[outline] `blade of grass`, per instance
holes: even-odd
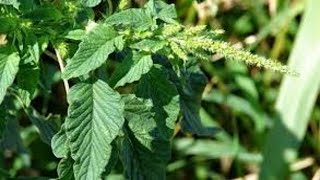
[[[309,0],[306,9],[296,40],[295,45],[291,54],[289,62],[289,66],[300,73],[300,77],[295,77],[285,76],[280,89],[280,93],[276,104],[276,108],[279,114],[279,118],[275,120],[275,125],[270,131],[268,135],[264,150],[264,160],[262,164],[260,175],[260,179],[285,179],[289,174],[289,170],[288,165],[296,159],[299,146],[305,134],[310,116],[319,90],[320,84],[319,67],[320,69],[320,25],[319,21],[320,13],[319,9],[320,5],[320,0]]]

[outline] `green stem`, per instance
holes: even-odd
[[[111,15],[113,11],[113,7],[112,2],[111,0],[107,0],[108,6],[108,15]]]
[[[58,50],[59,49],[55,49],[55,51],[57,59],[60,69],[61,73],[63,73],[65,68],[62,58]],[[69,85],[68,81],[65,79],[63,79],[64,86],[66,94],[68,94],[70,88]]]

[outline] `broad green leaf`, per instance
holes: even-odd
[[[40,73],[39,62],[41,53],[46,49],[48,44],[48,40],[45,38],[37,38],[31,31],[27,31],[28,35],[24,40],[26,45],[24,49],[24,55],[21,56],[21,59],[19,67],[19,71],[17,75],[17,81],[18,93],[25,106],[28,107],[30,104],[36,93],[40,77]]]
[[[150,0],[145,6],[147,12],[153,16],[162,20],[168,23],[175,23],[175,18],[176,20],[177,16],[176,10],[174,4],[170,4],[170,5],[160,0]]]
[[[0,0],[0,4],[9,5],[13,5],[13,7],[18,8],[20,4],[18,1],[19,0]]]
[[[298,148],[303,140],[308,128],[308,123],[315,103],[319,94],[320,80],[319,74],[320,62],[320,28],[319,19],[320,13],[319,9],[320,5],[320,0],[308,0],[301,26],[296,38],[295,44],[289,59],[289,66],[298,71],[301,76],[297,77],[285,76],[280,88],[279,96],[276,103],[276,109],[279,117],[275,119],[275,125],[269,132],[264,148],[264,159],[260,173],[260,179],[286,179],[289,174],[289,165],[295,161],[297,157]]]
[[[24,64],[38,65],[40,58],[41,54],[46,50],[48,46],[49,40],[47,36],[42,36],[38,37],[33,31],[28,29],[29,30],[25,30],[24,34],[25,32],[26,37],[23,38],[24,47],[23,52],[21,58],[21,62],[22,66]]]
[[[83,38],[84,36],[85,38],[85,30],[81,29],[77,29],[75,30],[69,31],[67,35],[65,36],[64,37],[64,38],[74,40],[82,40]]]
[[[151,68],[153,64],[152,60],[151,55],[145,55],[134,51],[132,55],[126,58],[125,59],[122,63],[118,65],[115,72],[111,79],[111,84],[115,84],[114,87],[124,86],[125,84],[134,82],[138,80],[142,77],[142,75],[148,73]]]
[[[19,95],[21,99],[26,106],[27,108],[30,104],[32,99],[33,99],[35,92],[37,88],[38,83],[40,74],[40,70],[38,66],[34,64],[28,63],[29,64],[25,64],[21,65],[19,69],[20,69],[17,75],[17,82]]]
[[[54,135],[51,140],[51,145],[53,153],[57,158],[67,158],[69,150],[69,143],[67,137],[65,128],[65,124],[64,123],[59,131],[59,132]]]
[[[147,15],[143,9],[137,9],[131,8],[133,9],[128,9],[112,15],[105,20],[105,23],[111,25],[125,25],[135,29],[137,31],[141,31],[146,30],[153,26],[154,24],[154,22],[151,16]]]
[[[14,80],[19,68],[19,63],[20,59],[17,52],[12,48],[8,47],[4,47],[6,48],[0,48],[0,103],[2,102],[6,93],[8,87],[11,86]]]
[[[125,175],[127,179],[144,180],[153,179],[155,180],[166,179],[166,167],[167,163],[170,159],[171,153],[171,145],[170,138],[162,136],[161,129],[166,128],[165,124],[155,121],[155,114],[152,110],[153,105],[152,105],[151,101],[139,99],[133,95],[128,95],[123,98],[125,105],[125,117],[127,124],[124,129],[125,135],[121,145],[121,156],[125,169]]]
[[[67,157],[62,159],[59,163],[57,169],[59,180],[71,180],[75,179],[74,176],[73,167],[72,169],[74,162],[74,161],[69,154]]]
[[[63,123],[59,132],[53,136],[51,143],[52,150],[54,155],[59,158],[62,158],[59,163],[57,169],[59,179],[64,180],[70,180],[74,179],[73,167],[74,161],[71,157],[70,153],[69,142],[68,138],[67,137],[65,126]]]
[[[17,0],[0,0],[0,4],[11,5],[17,3]]]
[[[179,102],[179,96],[177,91],[174,85],[169,81],[168,76],[168,72],[161,66],[155,65],[148,73],[144,75],[140,81],[139,86],[138,84],[136,95],[144,99],[150,99],[154,105],[152,110],[155,114],[155,119],[158,125],[159,130],[162,138],[171,138],[180,109]]]
[[[68,116],[65,122],[66,124],[67,135],[70,141],[71,156],[75,161],[73,168],[76,179],[99,179],[100,176],[107,164],[111,154],[111,143],[119,133],[124,121],[123,114],[124,105],[121,101],[120,95],[112,89],[104,82],[100,80],[98,80],[91,82],[82,82],[77,84],[71,88],[68,97],[69,107],[68,112]]]
[[[177,87],[180,97],[180,104],[183,117],[181,124],[183,131],[188,132],[202,136],[212,136],[216,131],[212,128],[206,128],[202,125],[199,113],[201,106],[202,94],[204,90],[207,80],[203,73],[200,70],[197,65],[193,64],[189,64],[186,71],[182,71],[181,76],[179,79],[180,83],[176,83]]]
[[[114,39],[118,33],[114,29],[105,25],[101,24],[94,28],[83,40],[80,44],[78,49],[74,56],[67,62],[67,65],[63,75],[64,78],[67,79],[74,77],[76,77],[87,74],[91,71],[96,69],[102,65],[106,61],[108,57],[115,49],[115,44]]]
[[[161,40],[153,40],[149,39],[145,39],[143,40],[131,45],[130,47],[134,49],[136,49],[142,51],[155,53],[163,48],[166,44],[166,42]]]
[[[102,1],[100,0],[80,0],[80,3],[84,5],[85,6],[89,7],[93,7],[97,5]]]

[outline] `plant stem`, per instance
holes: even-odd
[[[108,6],[108,15],[110,16],[111,15],[113,11],[113,7],[112,2],[111,0],[107,0]]]
[[[58,49],[55,48],[56,58],[56,59],[58,62],[60,69],[61,73],[63,73],[65,68],[64,65],[62,58],[58,50]],[[67,80],[65,79],[63,79],[64,86],[66,94],[70,93],[69,92],[69,84]]]
[[[47,50],[43,52],[45,53],[43,54],[45,54],[52,59],[56,61],[58,61],[58,60],[55,54]]]

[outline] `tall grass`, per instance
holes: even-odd
[[[300,28],[295,41],[295,44],[289,59],[289,66],[301,73],[299,77],[285,76],[280,89],[280,93],[277,100],[276,107],[279,116],[275,119],[274,126],[269,133],[266,142],[263,154],[264,159],[262,164],[262,168],[260,174],[260,179],[287,179],[290,172],[289,165],[295,161],[297,157],[297,151],[305,135],[309,119],[319,91],[320,83],[320,25],[319,21],[320,15],[320,0],[308,0],[305,12]]]

